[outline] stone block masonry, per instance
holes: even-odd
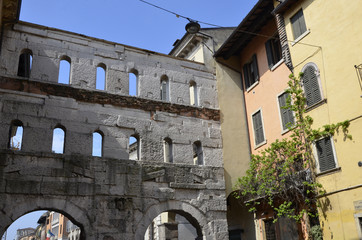
[[[29,212],[42,209],[57,211],[65,215],[81,228],[81,239],[94,240],[143,239],[146,229],[155,217],[166,211],[174,212],[183,216],[196,228],[198,239],[228,239],[226,216],[225,185],[222,158],[222,147],[215,75],[202,64],[176,58],[153,52],[68,32],[27,23],[20,22],[14,25],[4,25],[0,59],[0,235],[16,219]],[[64,151],[61,155],[52,152],[53,129],[60,127],[65,131]],[[61,59],[70,59],[70,84],[58,84],[59,63]],[[31,55],[30,77],[18,77],[19,57],[25,51]],[[21,150],[9,149],[13,126],[23,128]],[[102,157],[92,157],[92,135],[95,131],[102,134]],[[106,67],[105,90],[96,90],[96,68],[101,65]],[[139,155],[138,160],[129,160],[129,138],[136,135],[138,141]],[[129,82],[128,75],[137,72],[137,96],[129,96]],[[190,106],[190,81],[196,82],[199,106]],[[194,142],[201,143],[203,160],[201,165],[195,165]],[[165,162],[165,138],[172,141],[172,162]],[[161,101],[160,84],[166,75],[169,98]]]

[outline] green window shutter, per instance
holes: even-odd
[[[306,31],[306,26],[303,11],[301,10],[297,12],[291,19],[292,26],[294,39],[296,39],[300,36]]]
[[[275,63],[274,63],[273,59],[272,44],[272,40],[270,40],[272,39],[268,40],[265,44],[267,56],[268,63],[269,69],[271,69]]]
[[[261,112],[259,111],[252,116],[253,120],[254,130],[255,144],[257,145],[263,142],[264,140],[264,135],[262,121],[261,116]]]
[[[303,12],[304,11],[300,10],[298,21],[299,27],[301,33],[299,34],[302,35],[305,31],[306,33],[307,28],[306,30],[306,25]]]
[[[304,70],[303,75],[303,82],[305,93],[307,106],[311,106],[321,101],[321,95],[318,80],[318,78],[316,74],[316,70],[313,66],[309,66]]]
[[[250,84],[248,70],[248,64],[245,64],[243,67],[244,78],[245,86],[246,89],[250,87]]]
[[[252,63],[253,75],[253,81],[254,81],[253,83],[257,82],[259,80],[259,76],[258,67],[256,54],[254,54],[252,58],[252,62],[251,65]]]
[[[331,139],[330,137],[326,137],[316,142],[316,146],[319,164],[320,172],[323,172],[328,170],[333,169],[336,167],[335,158],[333,152],[332,146]]]
[[[319,103],[317,102],[321,101],[321,96],[319,87],[318,80],[316,73],[315,73],[316,71],[313,67],[311,72],[310,70],[310,83],[312,90],[313,103]]]
[[[288,93],[284,93],[278,97],[279,104],[281,117],[282,121],[283,130],[285,130],[288,128],[289,124],[290,126],[294,124],[294,117],[293,112],[290,108],[286,109],[284,108],[287,104],[287,99],[289,95]]]

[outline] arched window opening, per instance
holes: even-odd
[[[129,95],[132,96],[138,96],[138,74],[137,70],[132,70],[129,74]]]
[[[70,220],[69,221],[68,217],[60,213],[52,211],[46,211],[42,210],[40,211],[34,211],[24,215],[12,223],[6,230],[4,234],[0,239],[49,239],[53,239],[55,236],[55,239],[69,239],[71,238],[79,240],[81,229]],[[79,236],[75,238],[73,236]]]
[[[160,91],[161,100],[165,101],[169,101],[169,84],[168,77],[165,75],[164,74],[161,78]]]
[[[194,141],[193,148],[193,156],[194,164],[197,165],[202,165],[204,164],[203,157],[203,153],[202,146],[200,141],[196,141],[195,143]]]
[[[32,67],[32,51],[28,49],[24,49],[19,57],[18,73],[17,74],[18,76],[25,77],[29,78],[30,76],[31,71]]]
[[[101,90],[105,90],[106,88],[106,66],[103,64],[99,64],[97,68],[96,79],[96,89]]]
[[[190,101],[190,105],[197,106],[198,106],[197,91],[197,86],[195,82],[193,81],[191,81],[189,85]]]
[[[64,153],[65,139],[65,132],[64,128],[59,126],[60,127],[56,127],[53,131],[53,135],[52,150],[53,153],[62,154]]]
[[[173,162],[173,147],[172,140],[168,138],[165,138],[163,142],[164,148],[164,162],[171,163]]]
[[[134,160],[140,160],[140,144],[138,136],[134,136],[134,135],[129,138],[129,159]]]
[[[13,150],[21,150],[22,145],[23,131],[23,125],[21,121],[17,120],[16,120],[11,123],[10,129],[9,148]]]
[[[70,80],[71,74],[70,76],[71,70],[71,59],[67,56],[63,56],[61,59],[59,66],[59,70],[58,83],[66,84],[70,84]]]
[[[103,134],[99,131],[97,131],[93,133],[93,143],[92,152],[92,156],[101,157],[103,153]]]
[[[177,211],[177,213],[173,211],[169,211],[167,212],[163,212],[153,219],[153,220],[147,229],[144,236],[144,240],[165,239],[202,239],[202,235],[201,230],[195,220],[188,216],[184,216],[183,211]]]

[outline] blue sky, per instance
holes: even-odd
[[[22,0],[22,4],[20,16],[20,20],[61,29],[128,45],[168,54],[172,48],[172,46],[176,39],[180,39],[185,33],[185,25],[189,22],[185,19],[179,18],[169,13],[153,7],[138,0]],[[194,20],[205,22],[224,27],[230,27],[237,26],[256,3],[256,0],[148,0],[148,2],[190,18]],[[16,229],[28,227],[36,227],[36,222],[41,214],[39,213],[25,216],[26,220],[20,220],[9,228],[7,240],[14,240]],[[212,27],[201,23],[201,27],[206,28]]]
[[[79,33],[124,44],[168,54],[175,40],[182,37],[185,32],[184,28],[188,21],[182,18],[178,18],[174,15],[153,7],[138,0],[105,0],[101,1],[93,0],[23,0],[22,5],[20,19],[26,21]],[[157,5],[184,16],[197,20],[225,27],[237,26],[254,5],[256,0],[169,0],[146,0],[151,3]],[[211,27],[206,25],[201,24],[201,27]]]

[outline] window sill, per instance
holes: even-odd
[[[254,83],[249,87],[248,87],[246,91],[249,92],[256,86],[258,85],[259,81],[257,81]]]
[[[273,67],[269,70],[272,71],[273,71],[281,65],[284,61],[283,57],[280,61],[273,65]]]
[[[333,174],[333,173],[341,171],[341,167],[338,167],[322,172],[316,174],[316,177],[327,175]]]
[[[307,106],[305,112],[308,112],[320,106],[321,105],[325,104],[326,102],[327,104],[327,100],[326,98],[322,100],[317,103],[315,103],[315,104],[308,107]]]
[[[290,44],[293,46],[296,44],[311,32],[310,31],[309,29],[302,34]]]
[[[255,150],[264,145],[267,143],[267,140],[264,140],[264,141],[255,146],[254,149]]]
[[[281,135],[283,135],[287,133],[296,127],[294,124],[293,126],[292,126],[289,128],[282,130]]]

